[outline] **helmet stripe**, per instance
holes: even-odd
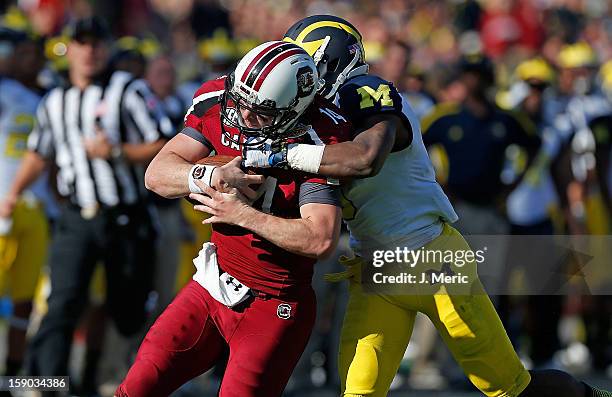
[[[360,33],[353,28],[353,27],[341,22],[335,21],[325,21],[321,21],[315,22],[305,27],[298,35],[295,40],[295,42],[303,42],[307,35],[318,28],[325,27],[339,28],[347,32],[353,36],[361,43],[362,39]]]
[[[305,51],[300,48],[294,48],[289,50],[282,53],[271,61],[262,71],[256,81],[253,89],[257,91],[261,86],[267,76],[274,68],[277,65],[285,59],[293,55],[303,54],[306,55]]]
[[[247,86],[252,88],[255,81],[257,77],[263,69],[267,63],[271,61],[275,57],[286,50],[292,49],[298,47],[296,45],[284,42],[279,42],[279,45],[269,49],[263,54],[255,65],[251,69],[246,77],[244,82]]]
[[[275,42],[270,45],[264,49],[255,57],[253,59],[249,64],[241,77],[241,82],[245,82],[247,78],[247,77],[256,63],[270,50],[275,48],[283,44],[282,42]]]

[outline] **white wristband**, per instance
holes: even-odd
[[[318,145],[298,144],[291,147],[287,150],[287,161],[290,167],[290,168],[310,173],[318,173],[323,155],[325,145]]]
[[[189,188],[192,193],[203,193],[202,189],[195,183],[196,179],[201,181],[209,186],[212,184],[212,175],[215,168],[217,168],[216,166],[208,165],[194,165],[189,172],[188,178],[188,182]]]

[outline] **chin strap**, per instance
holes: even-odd
[[[329,93],[325,97],[326,99],[330,99],[334,97],[337,91],[342,84],[349,78],[360,75],[367,74],[369,69],[369,65],[365,64],[355,68],[355,66],[361,58],[362,60],[362,54],[360,49],[356,49],[355,55],[351,61],[347,66],[338,76]]]

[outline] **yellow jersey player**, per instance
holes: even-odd
[[[368,73],[360,33],[348,22],[335,16],[315,15],[295,23],[286,34],[284,40],[300,45],[315,59],[322,77],[319,94],[336,102],[349,117],[354,127],[353,140],[333,146],[291,145],[280,148],[249,149],[243,154],[246,166],[281,166],[338,178],[356,178],[344,184],[345,205],[343,214],[351,235],[351,246],[357,257],[343,261],[350,267],[343,275],[350,280],[350,296],[341,337],[339,365],[343,397],[386,396],[408,343],[417,311],[427,315],[472,383],[488,396],[592,396],[594,390],[559,371],[528,372],[520,362],[493,307],[476,274],[476,260],[472,259],[462,264],[460,278],[454,265],[441,258],[388,268],[419,269],[422,275],[402,278],[403,284],[366,291],[377,278],[367,280],[376,261],[389,263],[405,252],[449,252],[456,254],[472,251],[461,235],[450,225],[457,217],[449,201],[436,181],[433,168],[427,155],[416,116],[391,83]],[[451,283],[459,279],[469,281],[463,287]],[[419,283],[421,277],[427,277],[426,282]]]
[[[39,180],[30,191],[25,192],[14,205],[14,210],[10,216],[0,207],[0,294],[8,293],[13,303],[13,312],[9,320],[9,347],[5,370],[6,375],[16,375],[22,364],[25,347],[25,339],[29,316],[32,308],[31,304],[39,274],[46,258],[48,234],[47,220],[41,202],[50,196],[44,180]],[[9,56],[3,59],[6,76],[0,76],[0,201],[8,196],[9,190],[25,153],[28,136],[33,127],[36,109],[41,97],[32,89],[36,82],[36,77],[43,65],[41,46],[32,40],[24,33],[0,27],[0,42],[10,49]]]

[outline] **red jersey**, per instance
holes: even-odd
[[[288,252],[246,229],[232,225],[214,224],[211,240],[217,247],[218,263],[222,269],[249,287],[275,296],[284,295],[311,283],[314,259]],[[195,93],[193,103],[185,118],[185,133],[207,146],[218,155],[226,155],[237,156],[242,155],[242,146],[236,143],[242,137],[236,129],[225,126],[226,131],[232,136],[233,143],[222,133],[220,117],[220,99],[224,89],[225,77],[204,83]],[[258,170],[267,177],[259,190],[260,196],[253,204],[254,208],[284,218],[300,218],[299,203],[300,186],[305,183],[327,184],[327,180],[322,177],[301,172],[271,168]],[[312,126],[311,132],[297,139],[296,142],[311,144],[333,144],[350,139],[351,126],[338,108],[331,104],[315,101],[307,110],[303,117],[303,121]]]

